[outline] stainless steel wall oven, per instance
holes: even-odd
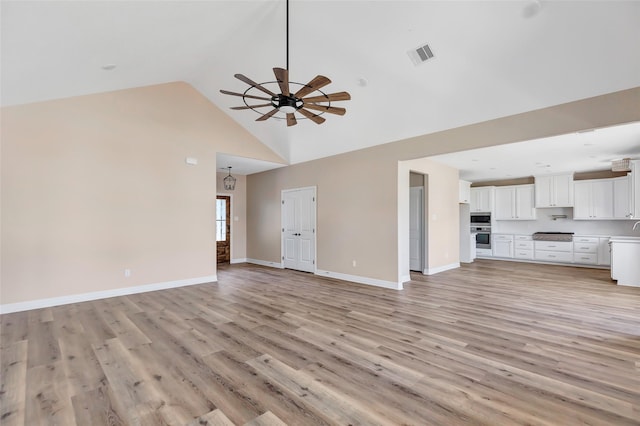
[[[491,212],[472,212],[470,215],[470,230],[472,233],[476,233],[476,249],[492,249],[491,240]]]

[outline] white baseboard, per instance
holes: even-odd
[[[390,281],[381,280],[367,277],[353,275],[334,272],[323,270],[318,269],[315,274],[321,276],[326,276],[342,280],[347,281],[392,289],[397,290],[403,290],[403,284]]]
[[[230,260],[230,264],[245,263],[248,261],[246,258],[241,258],[239,259],[232,259]]]
[[[411,279],[410,273],[409,275],[405,275],[401,277],[401,281],[402,283],[409,282]]]
[[[278,262],[274,262],[255,259],[248,258],[246,261],[248,263],[256,264],[258,265],[272,267],[282,269],[284,268],[283,264]]]
[[[449,270],[459,268],[461,263],[457,262],[451,264],[438,267],[430,268],[425,269],[423,272],[424,275],[432,275]]]
[[[180,280],[130,287],[65,296],[14,303],[0,305],[0,314],[10,313],[50,307],[107,298],[147,292],[213,282],[217,282],[217,275],[206,276]]]

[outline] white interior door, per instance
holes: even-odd
[[[316,187],[282,191],[282,258],[284,267],[309,272],[315,272],[316,229]]]
[[[409,223],[410,263],[410,270],[423,272],[422,264],[423,254],[423,197],[423,187],[410,187],[410,214]]]

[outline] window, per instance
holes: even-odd
[[[227,204],[225,199],[216,199],[216,241],[227,241]]]

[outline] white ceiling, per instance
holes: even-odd
[[[430,157],[434,161],[459,169],[461,179],[476,182],[510,179],[565,172],[582,172],[611,170],[612,161],[627,158],[640,159],[640,121],[629,124],[604,128],[586,132],[576,133],[534,140]]]
[[[333,80],[326,92],[350,91],[353,100],[335,103],[348,108],[345,117],[325,114],[327,120],[322,126],[302,119],[297,126],[287,128],[283,120],[254,121],[258,116],[254,111],[231,111],[228,107],[242,105],[241,99],[220,94],[219,89],[243,92],[248,86],[232,76],[239,72],[258,82],[274,81],[271,68],[285,66],[285,0],[179,1],[1,1],[1,104],[12,105],[182,80],[188,82],[291,164],[625,89],[640,86],[640,1],[364,1],[290,0],[290,80],[303,83],[322,73]],[[416,67],[406,52],[428,42],[436,57]],[[103,70],[107,64],[116,64],[115,70]]]

